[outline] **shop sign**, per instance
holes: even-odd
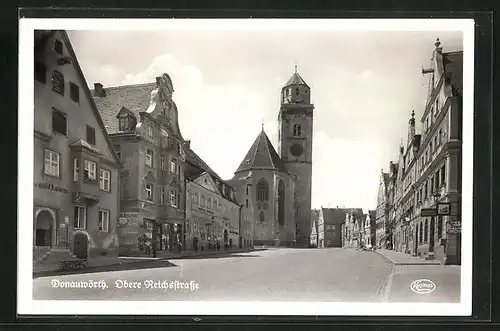
[[[60,187],[50,183],[46,183],[38,182],[33,185],[41,189],[51,190],[52,191],[64,193],[68,193],[68,190],[64,188]]]
[[[437,216],[437,210],[434,208],[422,208],[421,211],[421,217],[428,217]]]
[[[451,209],[451,204],[449,203],[438,203],[437,206],[437,214],[439,215],[446,216],[450,215]]]

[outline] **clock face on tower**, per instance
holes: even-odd
[[[296,143],[290,147],[290,153],[295,157],[300,157],[303,153],[303,148],[300,144]]]

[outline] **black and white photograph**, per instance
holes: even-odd
[[[20,19],[19,128],[18,311],[25,314],[268,315],[471,315],[472,306],[472,190],[474,20],[460,19]]]

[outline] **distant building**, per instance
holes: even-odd
[[[376,211],[374,210],[370,210],[369,209],[368,214],[365,215],[364,228],[364,245],[372,247],[376,246]]]
[[[388,213],[389,211],[388,190],[389,174],[382,171],[379,184],[377,199],[376,218],[376,246],[379,248],[386,248],[386,245],[388,237],[386,233],[386,230],[389,217]]]
[[[361,248],[362,232],[362,225],[367,216],[363,214],[363,210],[360,208],[349,208],[345,213],[345,220],[343,230],[343,234],[342,247],[349,248]]]
[[[231,248],[240,248],[240,243],[239,239],[240,233],[240,205],[236,202],[234,189],[218,178],[204,171],[198,174],[190,175],[187,179],[187,201],[188,203],[186,217],[186,243],[187,249],[192,249],[196,251],[203,249],[205,250],[220,246],[220,249]]]
[[[320,210],[318,226],[318,247],[322,248],[331,247],[343,247],[343,229],[345,224],[346,216],[351,210],[347,208],[321,208]]]
[[[72,255],[79,257],[106,255],[117,255],[119,243],[117,232],[117,224],[119,213],[119,171],[120,165],[88,87],[67,34],[65,31],[36,30],[34,34],[35,55],[34,104],[34,216],[33,232],[34,260],[41,261],[51,252],[53,263],[55,255],[60,259],[68,259]]]
[[[320,214],[320,210],[313,209],[311,212],[311,226],[310,243],[311,247],[318,247],[318,226]]]

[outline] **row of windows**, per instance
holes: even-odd
[[[178,164],[178,160],[174,158],[171,158],[170,163],[169,171],[175,174],[180,175],[180,164]],[[154,154],[153,150],[147,148],[146,153],[146,165],[150,167],[154,167]],[[165,169],[166,165],[166,156],[162,154],[161,158],[160,167],[162,171],[167,170]]]
[[[172,207],[179,207],[180,202],[181,200],[180,196],[175,189],[171,189],[169,192],[169,202]],[[151,202],[154,202],[154,186],[152,183],[148,183],[145,185],[146,199]],[[165,188],[161,186],[160,190],[160,194],[159,198],[160,202],[160,205],[164,205],[166,200],[165,199]]]
[[[442,109],[439,107],[441,107],[440,98],[439,99],[440,94],[438,93],[436,96],[434,103],[431,107],[430,111],[426,119],[425,124],[425,131],[426,133],[431,129],[434,122],[438,116],[441,112]]]
[[[44,156],[44,174],[49,176],[60,177],[61,159],[61,154],[48,149],[45,149]],[[84,159],[84,179],[87,181],[93,181],[97,180],[97,165],[95,162]],[[101,168],[99,171],[99,184],[101,190],[109,192],[110,190],[110,171]],[[80,162],[78,158],[74,158],[73,167],[73,181],[77,182],[80,177]]]
[[[216,211],[222,211],[222,202],[214,198],[206,197],[202,194],[199,194],[198,192],[194,192],[190,195],[194,205],[203,208],[210,209]]]
[[[438,191],[440,187],[446,183],[446,164],[443,164],[441,168],[431,175],[429,177],[427,180],[420,188],[417,192],[416,196],[417,204],[424,201],[431,197],[434,192]]]
[[[52,112],[52,131],[62,135],[67,136],[67,115],[62,112],[58,110],[54,109]],[[90,144],[95,146],[96,142],[96,137],[94,128],[86,124],[86,141]]]
[[[87,230],[87,216],[88,211],[86,206],[74,206],[74,212],[73,225],[75,229],[82,229]],[[109,228],[110,212],[106,210],[98,210],[98,230],[104,232],[109,232]]]
[[[428,243],[429,239],[430,230],[433,225],[434,221],[433,222],[432,218],[430,223],[427,218],[426,220],[417,224],[417,233],[416,231],[417,238],[417,242],[421,244],[424,243]],[[435,231],[435,235],[437,239],[441,239],[443,235],[443,220],[442,216],[438,216]]]
[[[52,91],[62,96],[66,95],[65,94],[65,79],[63,74],[57,70],[53,70],[51,79],[52,87]],[[47,69],[45,64],[40,62],[35,62],[35,79],[41,83],[46,84],[47,82]],[[79,104],[79,93],[80,89],[78,85],[73,82],[69,82],[69,87],[70,99],[75,102]]]
[[[430,142],[428,146],[418,162],[418,170],[422,170],[426,164],[432,160],[432,154],[441,146],[443,142],[446,142],[446,140],[442,129],[439,129],[438,133]]]

